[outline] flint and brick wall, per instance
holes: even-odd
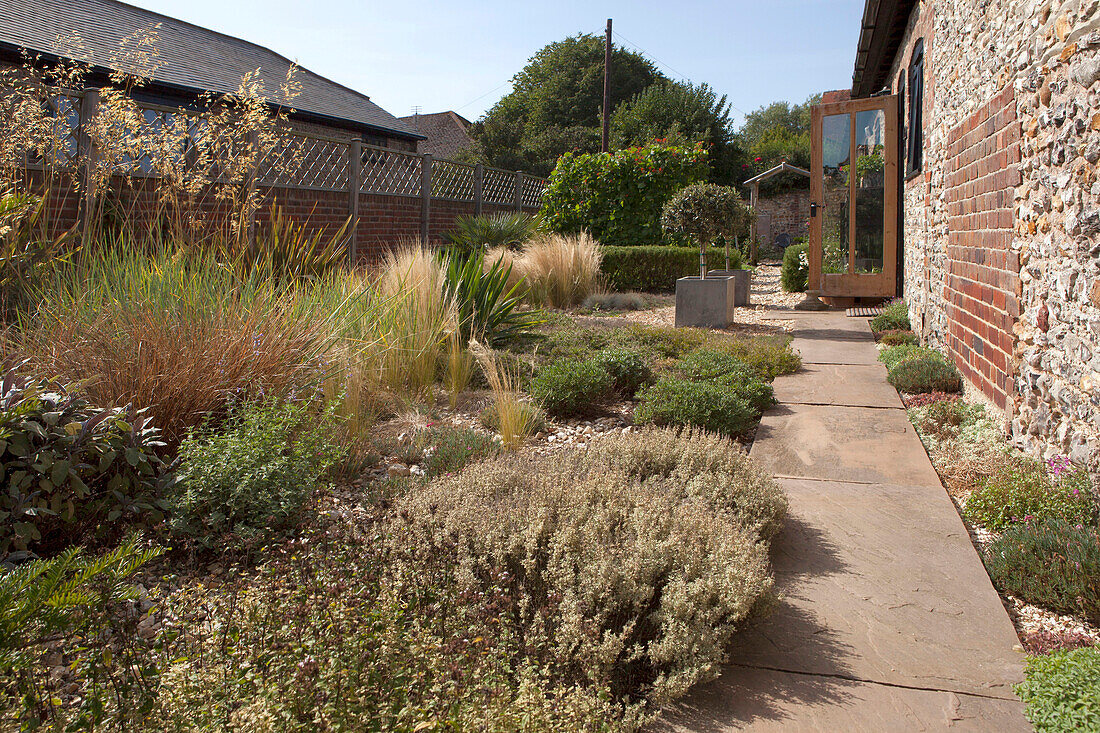
[[[907,178],[904,190],[904,290],[913,324],[925,342],[950,354],[971,383],[1004,411],[1004,428],[1015,444],[1042,457],[1060,453],[1100,471],[1100,182],[1100,0],[923,0],[914,9],[891,75],[895,92],[906,74],[915,42],[923,39],[925,54],[923,170]]]

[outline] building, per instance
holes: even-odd
[[[1096,0],[867,0],[853,77],[852,100],[866,100],[881,92],[896,94],[899,104],[902,293],[909,303],[913,327],[927,343],[948,353],[971,383],[1002,411],[1014,442],[1044,454],[1061,453],[1100,469],[1100,185],[1097,175],[1100,147],[1100,15]]]
[[[175,107],[192,105],[202,93],[235,94],[244,76],[257,71],[271,97],[285,80],[293,62],[267,48],[115,0],[0,0],[0,63],[23,65],[29,56],[47,64],[62,59],[90,64],[87,86],[108,86],[110,72],[118,70],[127,40],[155,32],[156,55],[147,66],[151,80],[138,91],[143,101]],[[300,67],[294,77],[300,91],[291,101],[291,123],[302,131],[349,139],[357,136],[363,143],[413,152],[423,136],[371,101],[370,97]]]
[[[418,145],[417,152],[430,154],[437,158],[453,159],[461,152],[475,145],[475,142],[468,132],[471,122],[452,111],[429,114],[418,114],[400,118],[409,128],[425,137]]]

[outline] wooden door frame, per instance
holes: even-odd
[[[898,217],[899,204],[898,95],[884,96],[815,105],[811,111],[811,202],[817,205],[817,215],[811,216],[808,289],[826,297],[890,297],[897,294],[896,282],[899,244]],[[885,116],[884,177],[883,272],[872,274],[855,274],[854,259],[857,173],[855,169],[856,129],[854,122],[857,112],[881,109]],[[849,231],[849,273],[824,275],[821,270],[823,253],[822,224],[824,216],[822,131],[824,116],[850,114]]]

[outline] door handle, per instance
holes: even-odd
[[[819,205],[815,202],[810,202],[810,209],[811,217],[817,217],[817,212]]]

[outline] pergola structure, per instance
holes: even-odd
[[[759,183],[787,171],[799,174],[809,178],[810,172],[782,160],[780,164],[745,181],[743,185],[751,185],[750,204],[755,214],[759,195]],[[755,263],[757,256],[757,231],[755,218],[751,226],[750,243],[750,261]]]

